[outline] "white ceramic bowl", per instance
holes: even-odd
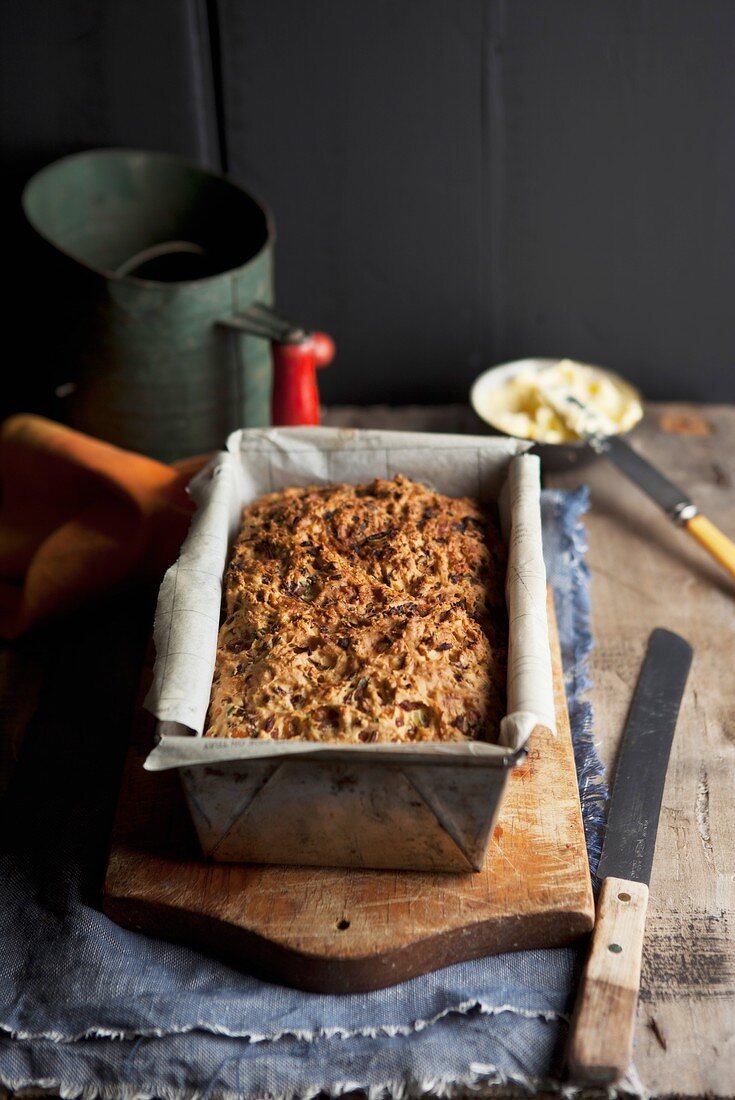
[[[560,363],[561,358],[529,358],[505,363],[488,369],[477,377],[470,390],[470,403],[477,416],[501,435],[510,435],[506,430],[483,412],[483,397],[488,393],[496,390],[522,373],[536,373]],[[550,443],[535,441],[533,451],[539,455],[546,469],[560,470],[584,464],[597,456],[584,442]],[[591,367],[609,378],[619,387],[642,405],[643,401],[641,394],[621,376],[604,368],[591,364],[582,364]]]

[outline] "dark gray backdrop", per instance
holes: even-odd
[[[0,6],[0,137],[6,166],[2,214],[11,262],[24,271],[17,201],[20,184],[37,166],[64,152],[101,144],[166,148],[227,170],[271,204],[278,225],[277,280],[279,304],[306,323],[326,327],[338,340],[340,358],[323,377],[323,395],[330,401],[433,401],[463,398],[469,382],[484,365],[529,354],[565,354],[605,363],[629,375],[652,397],[735,400],[735,5],[729,0],[324,0],[5,0]],[[52,357],[25,374],[24,404],[37,403]]]

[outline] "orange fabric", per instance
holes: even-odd
[[[173,467],[105,443],[40,417],[25,414],[12,417],[0,427],[0,636],[12,638],[54,615],[70,611],[131,576],[157,578],[174,559],[188,526],[193,507],[185,492],[186,484],[207,458],[192,459]]]

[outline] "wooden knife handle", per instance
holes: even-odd
[[[603,882],[598,902],[595,928],[572,1023],[567,1058],[569,1074],[573,1081],[583,1084],[607,1084],[615,1082],[626,1073],[630,1065],[640,979],[642,949],[649,889],[645,884],[608,877]]]
[[[688,533],[716,560],[735,578],[735,543],[722,532],[705,516],[697,514],[685,523],[685,527]]]

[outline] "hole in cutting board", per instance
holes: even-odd
[[[350,921],[343,918],[337,922],[336,926],[338,930],[343,931],[350,927]]]

